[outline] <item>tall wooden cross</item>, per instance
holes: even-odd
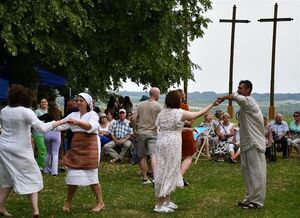
[[[274,119],[275,112],[274,101],[274,87],[275,69],[275,62],[276,44],[276,38],[277,26],[277,22],[282,21],[291,21],[294,19],[290,18],[279,18],[277,17],[278,11],[278,5],[279,4],[275,3],[274,10],[274,18],[268,18],[260,19],[257,21],[262,22],[273,22],[273,32],[272,51],[271,68],[271,72],[270,91],[270,98],[269,115],[269,119]]]
[[[220,22],[229,23],[233,24],[232,25],[231,32],[231,41],[230,58],[229,77],[229,94],[232,94],[233,73],[233,69],[234,53],[234,48],[235,30],[235,24],[238,23],[248,23],[251,21],[247,20],[237,20],[236,17],[236,5],[233,6],[232,19],[220,19]],[[228,108],[227,110],[231,117],[233,116],[233,111],[232,102],[230,99],[229,103]]]

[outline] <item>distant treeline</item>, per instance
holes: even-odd
[[[228,93],[218,93],[206,91],[207,92],[194,92],[188,93],[188,99],[189,101],[198,100],[200,99],[204,101],[210,101],[221,95],[225,95]],[[300,93],[287,93],[285,94],[281,93],[277,93],[279,94],[275,94],[275,101],[285,101],[289,100],[300,101]],[[148,93],[144,92],[136,92],[122,91],[117,94],[121,95],[126,96],[126,95],[136,99],[140,98],[143,95],[148,95]],[[269,101],[270,95],[269,93],[262,93],[264,94],[258,93],[253,93],[253,97],[258,101]],[[161,97],[164,98],[164,96]]]
[[[286,116],[286,115],[290,116],[294,111],[300,111],[300,93],[290,93],[284,94],[275,94],[275,107],[277,112],[281,113]],[[191,110],[197,110],[204,107],[215,99],[219,96],[228,94],[226,93],[204,92],[201,93],[199,92],[192,92],[188,94],[188,102]],[[268,113],[270,93],[259,94],[261,93],[253,93],[253,97],[255,98],[259,105],[263,113],[266,117]],[[134,104],[138,102],[142,95],[148,95],[148,92],[135,92],[123,91],[115,94],[120,95],[129,96]],[[224,101],[224,103],[220,105],[212,110],[213,112],[217,109],[227,110],[228,103]],[[161,95],[159,103],[164,104],[165,95]],[[239,107],[234,101],[233,103],[234,111],[237,111]]]

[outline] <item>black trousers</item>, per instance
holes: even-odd
[[[283,137],[279,139],[274,142],[281,145],[282,152],[283,154],[283,158],[287,158],[288,156],[288,142],[287,138]]]

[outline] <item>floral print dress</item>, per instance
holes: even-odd
[[[157,158],[157,168],[154,176],[155,188],[155,195],[157,198],[172,194],[170,193],[176,190],[176,186],[183,187],[183,182],[182,177],[180,172],[181,160],[182,138],[181,133],[185,123],[181,121],[183,110],[181,109],[174,109],[166,108],[161,111],[158,116],[156,122],[156,126],[160,129],[157,138],[156,156]]]

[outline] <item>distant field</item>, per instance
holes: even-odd
[[[285,116],[291,116],[294,111],[300,110],[300,101],[298,98],[300,94],[275,94],[275,104],[276,112],[282,113]],[[200,93],[192,92],[194,93],[189,93],[188,98],[188,103],[190,106],[191,110],[198,110],[204,107],[213,101],[216,97],[225,94],[217,94],[213,92],[208,92]],[[268,115],[269,105],[269,98],[268,94],[254,94],[253,96],[257,101],[264,115]],[[125,96],[129,96],[134,106],[138,103],[142,95],[148,95],[148,92],[128,92],[124,91],[116,94]],[[228,102],[229,101],[225,101],[219,106],[212,109],[212,113],[217,109],[221,109],[225,111],[227,110]],[[99,101],[95,104],[101,108],[105,109],[107,102],[105,101]],[[164,105],[165,95],[161,95],[161,96],[158,102],[162,105]],[[235,113],[238,109],[238,105],[234,102],[233,103]]]

